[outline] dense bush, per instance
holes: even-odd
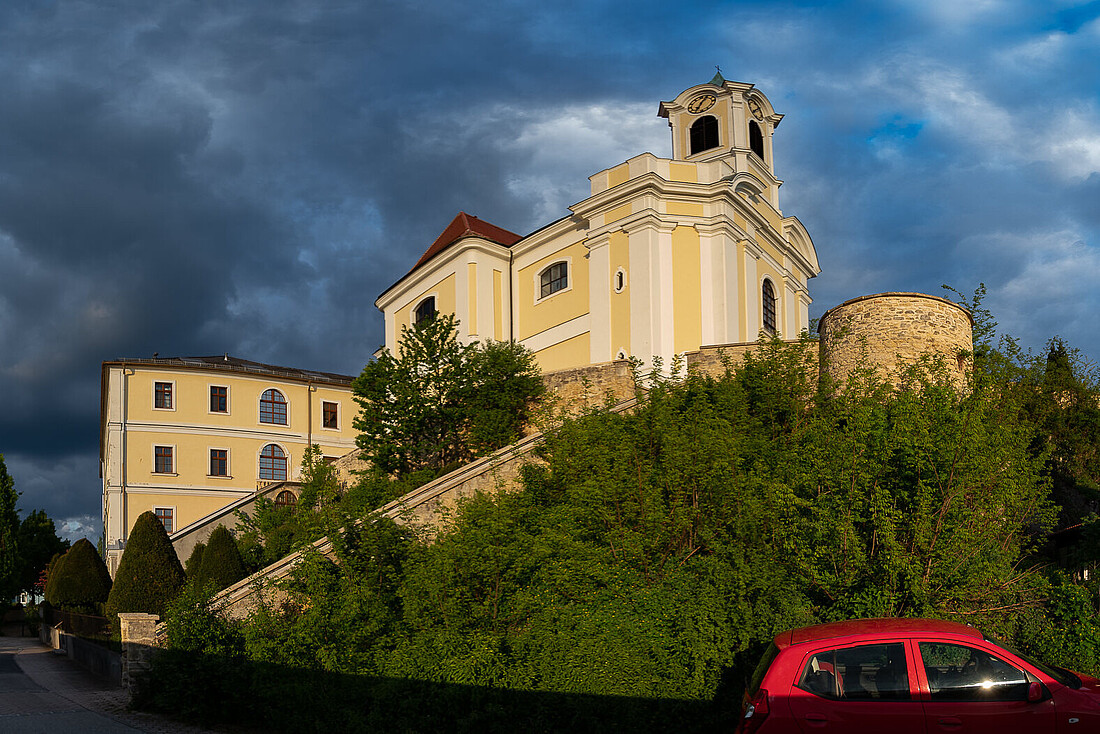
[[[203,542],[198,542],[193,549],[190,555],[184,565],[185,573],[185,577],[187,581],[192,581],[199,571],[201,565],[203,553],[207,545]]]
[[[123,553],[106,606],[106,615],[117,628],[117,614],[121,612],[141,612],[155,614],[163,619],[167,606],[177,595],[184,582],[183,568],[163,526],[152,512],[147,511],[139,515],[132,528]]]
[[[209,586],[216,590],[221,590],[235,583],[247,575],[234,537],[223,525],[219,525],[211,534],[202,555],[200,566],[193,580],[194,585],[200,588]]]
[[[46,598],[52,605],[66,610],[90,614],[99,614],[103,603],[107,601],[112,585],[111,579],[105,564],[95,548],[88,539],[81,539],[74,544],[56,565],[49,584],[51,595]]]
[[[1096,588],[1051,568],[1043,547],[1060,509],[1051,499],[1052,467],[1070,467],[1059,481],[1086,483],[1096,470],[1096,447],[1072,440],[1063,418],[1075,424],[1095,418],[1095,385],[1067,399],[1066,386],[1047,387],[1049,366],[987,351],[967,390],[960,392],[939,363],[918,365],[898,389],[865,372],[840,385],[819,381],[812,344],[768,343],[723,377],[651,378],[631,414],[592,410],[548,434],[540,462],[525,469],[520,490],[495,496],[476,495],[465,502],[429,545],[389,521],[369,520],[357,525],[337,513],[348,505],[323,506],[310,522],[343,531],[333,535],[335,561],[311,553],[284,584],[285,605],[260,611],[245,626],[214,633],[209,620],[189,633],[191,658],[174,658],[179,679],[195,660],[226,659],[228,669],[255,682],[272,670],[323,697],[343,685],[361,685],[371,706],[383,706],[396,686],[418,701],[422,691],[455,697],[448,730],[473,730],[533,691],[561,695],[567,706],[583,707],[587,696],[622,696],[642,710],[653,700],[733,702],[767,640],[783,629],[836,619],[877,616],[931,616],[971,622],[1045,659],[1092,674],[1100,673],[1100,628]],[[1096,563],[1095,522],[1089,522],[1079,552]],[[368,704],[324,715],[370,716]],[[546,719],[522,720],[528,728],[552,729]]]

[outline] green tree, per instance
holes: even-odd
[[[452,315],[441,315],[411,327],[404,327],[396,356],[384,350],[377,360],[367,365],[352,386],[361,410],[354,424],[359,433],[358,445],[364,454],[383,474],[401,476],[424,470],[436,475],[474,456],[500,447],[517,438],[532,400],[541,395],[542,387],[532,355],[518,344],[463,345],[457,341],[457,322]]]
[[[177,596],[184,582],[183,568],[163,526],[151,511],[146,511],[137,518],[132,528],[116,573],[114,581],[106,606],[106,615],[117,630],[117,614],[121,612],[141,612],[155,614],[163,618],[168,604]]]
[[[60,538],[57,534],[53,520],[48,517],[44,510],[34,510],[20,524],[17,541],[20,552],[17,577],[20,591],[36,591],[40,594],[44,591],[37,588],[42,574],[55,554],[63,553],[69,549],[69,542]]]
[[[107,601],[112,585],[111,579],[105,564],[93,545],[86,538],[78,541],[70,548],[56,568],[50,603],[66,610],[92,614],[98,613],[101,605]]]
[[[184,565],[186,580],[190,582],[195,578],[198,573],[201,566],[202,558],[206,545],[204,542],[197,542],[190,555]]]
[[[0,599],[9,599],[17,591],[20,584],[19,574],[19,552],[18,541],[19,519],[16,507],[19,495],[14,488],[14,480],[8,472],[2,454],[0,454]]]
[[[211,534],[202,555],[201,564],[194,578],[194,585],[200,588],[211,587],[216,591],[226,588],[246,576],[246,571],[234,537],[226,527],[220,524]]]

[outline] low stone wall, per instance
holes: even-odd
[[[60,653],[64,653],[67,657],[97,677],[117,686],[122,684],[122,660],[120,655],[107,647],[66,632],[57,627],[41,623],[39,630],[39,638],[42,642]]]
[[[610,398],[611,402],[616,403],[633,397],[635,388],[631,362],[627,360],[614,361],[545,373],[542,378],[548,392],[555,397],[560,405],[571,409],[570,412],[588,407],[603,405]]]
[[[734,367],[743,361],[746,354],[758,350],[761,346],[759,342],[746,342],[718,345],[703,346],[700,350],[686,353],[686,362],[688,369],[694,369],[704,374],[719,378],[725,373],[727,365]],[[817,349],[811,349],[810,354],[817,361]],[[788,344],[798,343],[798,340],[784,340]]]

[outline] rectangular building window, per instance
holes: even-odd
[[[210,449],[210,476],[228,476],[228,450],[224,449]]]
[[[173,409],[173,383],[169,382],[155,382],[154,393],[154,407],[160,409]]]
[[[338,429],[338,403],[334,402],[322,401],[322,412],[323,428]]]
[[[169,446],[155,446],[155,453],[154,473],[173,473],[173,447]]]
[[[228,413],[228,388],[223,386],[210,386],[210,412],[217,413]]]
[[[173,508],[166,508],[158,507],[153,509],[156,517],[164,527],[167,533],[171,534],[174,530],[174,512]]]

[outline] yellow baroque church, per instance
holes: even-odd
[[[782,116],[754,85],[724,80],[719,72],[710,82],[689,88],[658,108],[672,130],[672,158],[660,158],[647,152],[590,177],[590,197],[570,207],[570,214],[523,237],[461,212],[406,274],[375,301],[385,318],[385,348],[395,352],[403,328],[438,312],[456,315],[462,341],[517,340],[534,352],[544,373],[635,357],[647,365],[710,346],[755,342],[763,332],[793,339],[809,328],[809,280],[820,272],[814,244],[802,223],[779,209],[780,180],[774,173],[772,140]]]

